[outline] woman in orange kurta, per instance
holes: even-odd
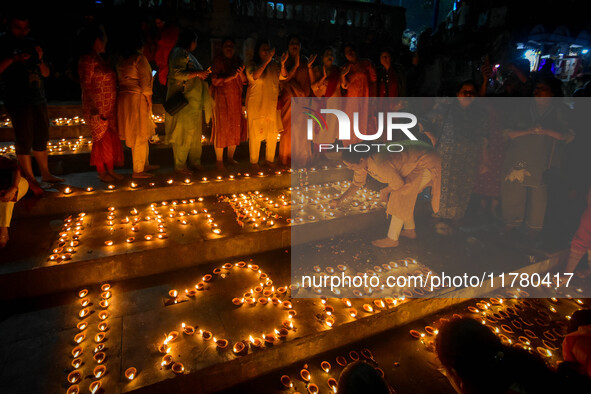
[[[104,61],[100,54],[105,52],[106,37],[99,27],[90,27],[82,33],[88,52],[80,57],[78,65],[78,70],[82,91],[83,116],[92,134],[93,143],[91,153],[90,164],[96,166],[99,178],[105,182],[110,182],[116,179],[124,179],[121,175],[114,172],[114,166],[123,166],[123,149],[118,135],[117,126],[116,109],[117,83],[115,71]]]
[[[364,153],[343,151],[343,160],[348,167],[354,171],[354,178],[350,187],[340,198],[331,201],[331,207],[336,207],[345,199],[358,191],[366,182],[366,178],[368,174],[378,181],[389,185],[380,192],[382,200],[387,202],[386,213],[392,216],[390,226],[387,237],[373,241],[373,245],[379,247],[397,247],[399,235],[409,238],[416,238],[414,218],[414,208],[416,201],[416,196],[427,186],[432,186],[431,199],[431,205],[434,212],[439,211],[439,204],[441,184],[441,159],[433,147],[420,141],[403,141],[390,153],[383,147],[380,153]],[[399,146],[403,146],[403,150],[398,152]]]
[[[282,87],[279,100],[279,104],[284,131],[281,136],[279,151],[279,156],[280,160],[283,165],[289,165],[292,160],[297,166],[304,166],[309,163],[312,155],[310,143],[307,139],[306,134],[306,130],[296,130],[297,134],[292,135],[292,130],[291,125],[292,121],[291,100],[292,97],[309,97],[311,92],[311,83],[312,65],[316,57],[315,55],[308,59],[300,55],[301,44],[299,38],[293,37],[289,39],[288,52],[283,54],[281,61],[281,73]],[[304,114],[295,114],[295,116],[301,116]]]
[[[345,97],[354,98],[367,98],[376,96],[376,87],[377,75],[376,70],[372,62],[368,59],[362,59],[358,58],[357,52],[352,44],[347,44],[344,49],[345,56],[347,63],[343,70],[341,84],[342,88],[346,90]],[[369,106],[369,99],[364,99],[346,103],[346,112],[352,119],[352,115],[355,111],[359,113],[359,120],[358,124],[360,133],[365,134],[373,134],[366,129],[368,129],[370,117],[368,116]],[[361,141],[353,135],[350,141],[342,141],[345,146]]]
[[[214,102],[212,137],[215,149],[218,169],[223,169],[223,149],[228,147],[228,161],[232,164],[238,164],[233,158],[236,147],[241,141],[242,107],[242,90],[246,80],[241,59],[235,55],[235,41],[229,37],[222,41],[222,55],[214,57],[212,68],[212,91]]]

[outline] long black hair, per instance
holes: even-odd
[[[188,50],[192,43],[197,41],[198,37],[196,33],[192,30],[188,28],[184,28],[180,31],[175,47],[179,47]]]

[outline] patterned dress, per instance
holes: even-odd
[[[454,102],[450,106],[443,122],[442,132],[436,147],[442,161],[440,211],[435,215],[440,218],[457,220],[463,218],[469,203],[478,171],[483,146],[486,127],[486,115],[483,111],[479,111],[474,104],[463,110],[458,103]]]
[[[237,77],[228,82],[222,84],[218,86],[212,85],[212,94],[214,102],[213,116],[212,139],[216,148],[222,148],[239,145],[241,141],[242,107],[242,95],[243,83],[241,77]],[[219,78],[226,78],[234,74],[237,68],[242,65],[241,59],[236,56],[230,59],[223,56],[219,56],[214,59],[212,67],[212,76]]]
[[[105,168],[111,169],[115,166],[123,166],[123,149],[118,135],[116,111],[117,85],[116,72],[96,53],[91,53],[82,56],[79,60],[78,69],[82,90],[83,116],[92,134],[93,144],[91,153],[90,164],[96,166],[99,172],[104,172]]]

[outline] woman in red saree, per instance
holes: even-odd
[[[312,65],[316,57],[315,54],[308,59],[300,55],[301,44],[299,38],[295,37],[291,37],[289,41],[288,52],[283,54],[281,61],[281,71],[280,78],[282,85],[278,106],[281,111],[281,115],[284,131],[281,136],[279,151],[279,157],[282,165],[290,165],[292,160],[297,166],[305,166],[311,160],[312,154],[310,143],[306,137],[306,130],[297,130],[297,135],[292,135],[291,121],[292,117],[291,106],[291,97],[309,97],[311,93],[311,85]],[[303,114],[295,114],[299,116]]]
[[[223,160],[223,150],[227,147],[227,154],[228,162],[232,164],[238,164],[233,158],[236,147],[241,141],[242,107],[242,90],[246,80],[241,59],[235,55],[235,41],[230,38],[225,38],[222,43],[222,55],[214,57],[212,68],[212,93],[214,101],[212,140],[214,144],[218,169],[224,169]]]
[[[99,178],[105,182],[110,182],[116,179],[121,180],[122,176],[114,172],[114,166],[123,166],[123,150],[118,134],[116,112],[117,80],[115,72],[100,55],[105,52],[106,37],[100,27],[90,27],[84,33],[84,38],[87,44],[88,52],[79,58],[78,69],[82,91],[82,97],[83,115],[86,123],[91,129],[93,142],[90,160],[91,165],[96,166]]]

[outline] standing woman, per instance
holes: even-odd
[[[449,224],[455,224],[464,217],[474,188],[474,182],[479,172],[483,173],[483,167],[478,167],[486,162],[481,160],[486,146],[487,114],[474,102],[479,90],[473,81],[464,81],[456,93],[457,97],[445,110],[440,135],[436,136],[429,132],[425,132],[435,147],[442,160],[441,192],[439,212],[435,216],[441,220],[436,225],[436,230],[443,235],[450,235],[454,229]]]
[[[117,63],[117,73],[119,88],[119,93],[117,97],[117,115],[120,138],[125,140],[128,147],[132,149],[133,169],[133,179],[153,177],[147,171],[159,168],[155,166],[150,166],[148,162],[149,146],[149,140],[154,133],[155,127],[152,117],[152,71],[147,59],[142,53],[143,44],[140,38],[132,37],[129,41],[123,51],[122,56]]]
[[[101,56],[105,51],[106,35],[98,26],[89,26],[82,34],[83,44],[85,53],[79,58],[78,69],[82,91],[82,101],[84,118],[91,131],[93,142],[90,160],[91,165],[96,166],[99,178],[105,182],[110,182],[116,179],[121,180],[122,176],[114,172],[114,166],[123,166],[123,151],[117,128],[116,106],[117,90],[117,82],[116,73]]]
[[[346,90],[345,97],[355,97],[360,98],[375,97],[377,76],[375,68],[372,62],[368,59],[359,59],[356,48],[351,44],[347,44],[344,49],[345,57],[347,62],[341,75],[341,87]],[[347,105],[347,113],[359,112],[359,121],[358,123],[360,132],[364,134],[372,134],[367,132],[369,121],[368,113],[369,109],[369,100],[361,100]],[[342,141],[345,146],[361,141],[357,137],[353,137],[350,141]]]
[[[225,38],[222,43],[222,55],[214,57],[212,68],[212,78],[214,106],[212,136],[215,149],[218,169],[224,169],[223,160],[223,151],[227,146],[228,152],[228,162],[232,164],[238,164],[233,158],[236,146],[240,144],[242,112],[242,90],[246,80],[241,59],[235,55],[235,41],[230,38]]]
[[[183,29],[180,33],[176,46],[169,55],[169,62],[167,99],[181,91],[189,103],[174,115],[167,115],[165,120],[166,142],[172,144],[176,171],[188,175],[193,173],[187,166],[187,158],[194,170],[201,170],[201,159],[202,147],[201,142],[204,120],[208,123],[211,118],[213,105],[208,86],[204,80],[212,73],[209,69],[205,71],[192,52],[197,48],[197,36],[191,29]]]
[[[278,116],[277,109],[280,67],[278,63],[272,59],[276,50],[271,48],[268,41],[262,41],[257,44],[252,62],[246,69],[247,78],[249,83],[246,96],[246,104],[248,128],[250,163],[254,170],[258,170],[259,155],[261,142],[266,140],[266,163],[273,165],[276,150],[278,130],[281,126],[281,120]]]
[[[284,131],[281,137],[279,152],[279,156],[280,160],[283,165],[290,165],[293,152],[295,162],[300,166],[307,165],[311,157],[311,150],[309,141],[303,135],[292,138],[291,117],[292,119],[291,102],[291,97],[306,97],[310,96],[311,90],[311,84],[312,68],[316,55],[311,56],[309,60],[300,54],[301,46],[299,38],[294,36],[290,38],[288,46],[288,52],[284,53],[281,58],[281,74],[282,86],[280,100],[281,115]]]
[[[328,47],[324,49],[322,57],[322,63],[312,69],[311,82],[311,89],[314,96],[319,97],[326,98],[328,103],[330,98],[341,97],[341,89],[340,85],[341,77],[341,70],[338,66],[334,64],[334,54],[332,48]],[[313,135],[313,141],[315,145],[314,154],[318,153],[318,144],[327,143],[334,143],[337,137],[338,131],[338,123],[336,117],[332,116],[327,117],[327,129],[323,133],[317,132]]]

